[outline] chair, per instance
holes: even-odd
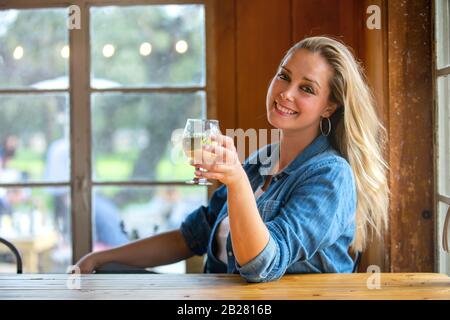
[[[358,267],[360,263],[362,254],[362,252],[358,251],[357,251],[355,255],[355,259],[354,266],[352,272],[353,273],[357,273],[358,271]]]
[[[23,266],[22,259],[21,255],[19,251],[12,243],[5,239],[0,237],[0,243],[1,243],[8,247],[14,255],[16,259],[17,270],[17,274],[22,274],[23,272]]]

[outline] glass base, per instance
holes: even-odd
[[[209,181],[205,178],[193,178],[192,180],[184,182],[187,184],[194,185],[212,185],[213,183]]]

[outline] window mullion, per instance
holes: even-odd
[[[70,30],[70,68],[71,134],[71,205],[73,256],[73,260],[76,261],[84,255],[92,250],[92,230],[91,207],[91,142],[90,99],[88,86],[90,74],[89,14],[89,7],[85,4],[81,9],[81,29]]]
[[[446,76],[450,75],[450,66],[447,66],[447,67],[440,69],[437,70],[436,73],[438,77],[441,76]]]

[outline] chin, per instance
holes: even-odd
[[[279,125],[276,120],[274,121],[269,115],[267,118],[269,124],[273,127],[279,129],[281,129]]]

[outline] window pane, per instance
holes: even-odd
[[[450,276],[450,254],[449,254],[443,250],[442,240],[443,238],[443,232],[444,232],[443,228],[447,211],[448,209],[448,205],[439,201],[438,208],[438,226],[440,226],[437,231],[438,235],[438,243],[437,243],[439,255],[439,268],[438,272],[445,273]],[[448,236],[450,242],[450,233]]]
[[[91,59],[92,63],[91,86],[99,88],[119,86],[182,86],[205,85],[205,48],[204,25],[204,5],[148,5],[146,6],[114,7],[103,7],[91,8]]]
[[[440,68],[450,65],[450,7],[450,2],[447,0],[436,0],[436,26],[437,58],[437,67]]]
[[[207,203],[207,187],[180,186],[182,187],[165,186],[163,187],[95,187],[93,192],[94,240],[94,250],[100,250],[150,236],[167,231],[177,229],[188,214],[200,206]],[[172,271],[181,273],[185,272],[184,262],[161,268],[156,268],[160,271],[168,272]]]
[[[159,94],[93,94],[92,99],[93,157],[93,176],[96,181],[141,180],[176,181],[182,181],[192,178],[194,170],[187,162],[182,153],[177,135],[183,130],[187,118],[201,118],[205,112],[205,96],[203,92],[196,93]]]
[[[66,272],[67,266],[71,263],[72,255],[70,241],[71,237],[69,216],[70,208],[69,189],[63,187],[50,189],[44,188],[0,188],[0,234],[15,245],[21,253],[23,259],[24,273],[44,272],[48,273],[52,272],[59,273]],[[15,264],[15,260],[11,260],[6,247],[0,247],[0,273],[2,266],[10,270],[10,264]]]
[[[69,178],[69,147],[68,94],[50,94],[32,95],[23,94],[21,95],[0,95],[0,183],[41,182],[67,182]]]
[[[438,151],[438,192],[443,195],[450,196],[450,123],[450,76],[438,77]]]
[[[27,88],[32,87],[42,89],[67,88],[68,60],[67,56],[68,50],[68,31],[66,23],[68,13],[66,9],[52,9],[0,10],[0,88]]]

